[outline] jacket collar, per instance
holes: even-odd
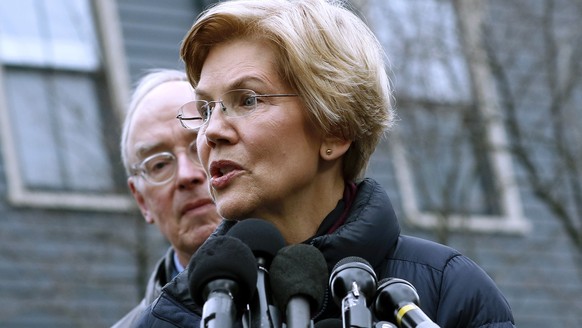
[[[317,237],[311,240],[311,244],[315,246],[324,254],[330,271],[338,261],[349,256],[356,256],[367,260],[376,270],[380,267],[391,248],[395,245],[400,234],[400,227],[389,199],[385,191],[376,181],[366,178],[357,185],[357,194],[344,224],[332,233]]]
[[[337,262],[348,256],[356,256],[367,260],[375,270],[381,269],[381,264],[397,241],[400,231],[400,227],[389,199],[385,191],[378,183],[371,179],[365,179],[357,184],[357,194],[349,211],[344,224],[331,233],[313,238],[310,243],[319,249],[323,254],[331,271]],[[201,309],[197,307],[190,296],[188,284],[188,268],[187,268],[162,289],[171,296],[196,313],[201,314]],[[238,221],[224,220],[208,239],[218,236],[223,235]]]
[[[148,281],[144,298],[147,304],[152,303],[161,293],[162,287],[174,277],[176,272],[173,259],[174,255],[174,251],[172,247],[169,247],[165,254],[157,263],[155,267],[156,268],[152,273]]]

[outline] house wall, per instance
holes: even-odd
[[[489,47],[495,51],[498,63],[508,74],[509,86],[519,119],[522,123],[522,132],[533,146],[528,155],[534,159],[543,180],[547,182],[545,190],[558,196],[560,204],[572,204],[571,198],[567,198],[568,178],[563,179],[569,169],[556,167],[561,161],[556,150],[558,144],[552,136],[546,141],[537,138],[547,134],[552,119],[559,120],[564,119],[551,111],[551,105],[562,86],[551,79],[553,74],[563,77],[572,76],[574,87],[570,96],[564,95],[564,101],[557,103],[562,112],[578,113],[561,122],[567,131],[576,131],[582,119],[579,102],[582,96],[582,82],[579,77],[581,72],[580,65],[569,66],[570,59],[563,50],[579,47],[582,27],[580,23],[580,2],[565,0],[545,1],[516,1],[510,2],[493,0],[488,2],[488,22],[487,26]],[[524,163],[514,158],[514,164],[523,202],[524,214],[532,225],[532,229],[527,235],[502,237],[492,236],[479,236],[465,243],[473,243],[477,259],[482,261],[504,290],[511,303],[519,326],[528,327],[564,327],[580,325],[582,321],[582,301],[579,296],[582,292],[581,250],[573,243],[560,220],[551,210],[532,190],[532,178],[527,173]],[[556,44],[546,42],[545,36],[548,32],[554,36]],[[570,210],[572,220],[579,222],[580,217]],[[507,108],[507,104],[502,102],[501,106]],[[484,243],[489,246],[483,250]]]
[[[197,1],[189,0],[176,0],[171,2],[171,6],[166,2],[151,0],[144,1],[136,0],[119,0],[118,5],[119,15],[122,28],[128,67],[132,81],[136,81],[141,76],[146,73],[148,69],[162,68],[183,69],[183,64],[179,57],[179,49],[181,41],[194,21],[200,10]]]
[[[582,324],[582,302],[579,296],[582,292],[581,254],[566,232],[560,221],[540,199],[531,190],[531,178],[526,174],[523,163],[513,158],[512,164],[516,175],[524,216],[531,225],[531,231],[522,234],[504,233],[489,234],[466,231],[449,231],[447,244],[456,248],[479,264],[494,280],[506,296],[513,310],[517,327],[567,327]],[[493,50],[509,76],[509,84],[516,99],[515,105],[519,118],[525,122],[525,131],[529,132],[528,141],[533,142],[551,122],[551,115],[545,119],[539,113],[548,112],[552,87],[558,87],[549,82],[551,71],[561,77],[563,82],[569,68],[581,70],[579,65],[567,66],[569,51],[576,51],[575,40],[580,40],[580,8],[572,1],[515,1],[491,0],[484,5],[488,47]],[[402,208],[401,196],[398,192],[389,142],[384,141],[374,155],[368,174],[377,178],[388,191],[406,233],[441,242],[437,229],[423,229],[410,225]],[[551,193],[565,193],[566,188],[557,178],[556,159],[551,152],[553,144],[538,144],[551,149],[534,148],[536,164],[541,163],[542,180],[553,181],[558,188]],[[576,86],[566,102],[560,104],[563,110],[581,109],[576,99],[582,99],[581,81],[574,79]],[[558,45],[543,43],[544,23],[552,25]],[[556,68],[547,57],[554,46],[559,50],[553,56],[561,56]],[[579,111],[566,124],[572,130],[582,118]],[[543,15],[549,9],[556,11],[551,23]],[[502,101],[499,105],[504,110]]]

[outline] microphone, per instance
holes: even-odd
[[[328,318],[315,323],[315,328],[342,328],[342,320],[335,318]],[[374,324],[373,328],[397,328],[395,325],[389,322],[385,321],[379,321]]]
[[[405,280],[396,278],[387,278],[380,281],[373,306],[374,313],[378,319],[391,321],[396,323],[399,328],[438,328],[439,326],[432,321],[419,307],[419,297],[416,290],[412,284]]]
[[[236,238],[225,236],[219,236],[207,240],[192,257],[188,266],[188,287],[193,300],[199,306],[203,304],[202,309],[201,328],[229,328],[233,326],[235,319],[239,318],[254,294],[257,279],[256,260],[249,247]]]
[[[367,261],[359,257],[346,257],[338,262],[333,269],[330,278],[330,288],[335,302],[341,307],[343,327],[348,328],[354,327],[361,328],[368,328],[372,327],[372,314],[368,308],[372,301],[376,290],[377,282],[376,274]]]
[[[341,319],[335,318],[328,318],[317,322],[314,326],[316,328],[342,328],[342,323]]]
[[[285,246],[285,241],[280,233],[274,225],[266,220],[249,218],[241,221],[234,225],[226,234],[238,238],[250,248],[256,259],[257,265],[254,269],[257,271],[256,292],[249,305],[250,311],[245,314],[248,316],[244,321],[249,324],[250,328],[281,328],[281,317],[279,311],[273,304],[271,297],[271,291],[270,284],[268,279],[270,266],[273,259],[279,250]]]
[[[398,327],[390,322],[386,321],[379,321],[374,324],[374,328],[398,328]]]
[[[305,244],[297,244],[284,247],[279,250],[272,262],[270,270],[270,282],[273,292],[273,296],[275,303],[281,311],[285,313],[287,328],[307,328],[312,326],[311,319],[321,307],[326,292],[328,276],[326,260],[321,252],[314,246]]]

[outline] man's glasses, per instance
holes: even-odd
[[[188,129],[198,129],[208,122],[212,113],[215,104],[220,104],[219,108],[223,114],[229,117],[239,117],[247,115],[259,108],[267,105],[260,99],[266,97],[294,97],[298,94],[258,94],[252,90],[246,89],[237,89],[226,92],[222,95],[219,100],[215,101],[197,100],[186,103],[180,108],[176,118],[179,119],[182,126]]]
[[[149,156],[139,163],[131,167],[130,171],[132,175],[138,175],[144,178],[148,182],[153,185],[161,185],[169,182],[175,177],[178,166],[178,162],[176,156],[170,152],[161,152]],[[189,146],[187,151],[188,156],[197,167],[203,167],[198,158],[196,146],[196,139]]]

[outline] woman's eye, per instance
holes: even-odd
[[[254,106],[256,105],[257,97],[255,96],[246,96],[243,100],[242,102],[243,106],[250,107]]]
[[[198,109],[198,110],[200,117],[204,120],[206,120],[208,117],[208,111],[209,105],[207,104],[202,106]]]

